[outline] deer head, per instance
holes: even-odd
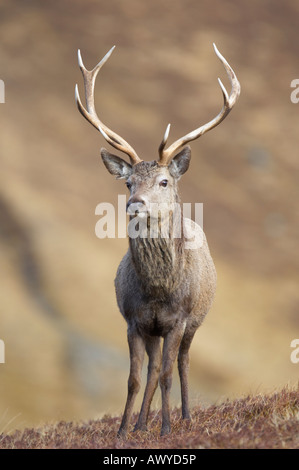
[[[76,84],[75,95],[76,101],[79,111],[94,127],[98,129],[109,144],[129,156],[130,163],[119,157],[110,153],[105,149],[101,149],[101,157],[108,171],[119,179],[125,179],[131,194],[127,205],[128,210],[133,203],[135,212],[140,206],[139,215],[149,210],[149,204],[157,202],[173,203],[177,201],[177,182],[188,169],[191,156],[191,151],[188,143],[198,138],[221,123],[229,113],[239,97],[240,91],[240,85],[234,72],[228,63],[218,50],[214,43],[214,51],[224,66],[232,86],[230,96],[227,92],[220,79],[218,79],[223,95],[224,103],[222,109],[216,117],[207,123],[182,137],[166,148],[170,129],[170,123],[167,127],[162,141],[159,147],[159,160],[151,162],[146,162],[140,159],[135,151],[125,140],[102,123],[96,113],[94,101],[94,88],[97,75],[114,50],[115,45],[94,68],[91,72],[85,68],[81,57],[80,50],[78,50],[78,58],[79,66],[83,75],[85,91],[86,109],[82,104],[78,91],[78,87]]]

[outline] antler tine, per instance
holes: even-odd
[[[159,147],[159,152],[160,160],[163,156],[163,152],[167,142],[170,130],[170,124],[168,124],[168,125],[165,132],[163,139]]]
[[[176,141],[165,150],[165,147],[169,132],[169,125],[159,148],[160,159],[159,164],[164,166],[168,165],[172,158],[173,154],[189,142],[198,138],[221,123],[229,113],[235,104],[240,94],[241,89],[240,84],[232,68],[218,50],[215,44],[213,42],[214,49],[216,54],[222,63],[230,80],[232,88],[229,96],[227,91],[219,78],[218,79],[223,95],[224,103],[220,113],[213,119],[207,123],[184,136]]]
[[[101,121],[98,117],[95,109],[94,96],[94,90],[96,78],[99,71],[109,58],[115,47],[114,45],[98,64],[90,71],[85,68],[81,55],[80,50],[78,50],[78,63],[83,76],[85,92],[86,108],[82,105],[79,93],[77,83],[75,89],[75,99],[80,112],[95,128],[99,130],[109,144],[115,148],[123,152],[129,156],[132,164],[139,163],[141,160],[133,148],[121,137],[110,129],[104,124]]]

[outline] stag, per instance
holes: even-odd
[[[127,207],[131,220],[135,218],[140,222],[145,220],[146,234],[148,236],[149,221],[156,220],[158,228],[158,235],[154,237],[146,236],[129,237],[129,248],[118,268],[115,283],[116,296],[119,309],[127,323],[127,335],[130,357],[130,369],[126,404],[118,435],[125,436],[128,431],[134,402],[141,385],[141,373],[145,351],[148,356],[148,375],[142,405],[134,430],[146,430],[150,407],[156,388],[160,384],[162,400],[162,417],[161,436],[171,432],[170,415],[170,394],[174,362],[177,357],[181,389],[182,419],[190,419],[188,396],[189,349],[195,333],[203,321],[212,304],[216,287],[216,272],[206,239],[201,227],[191,220],[183,217],[180,211],[175,211],[178,216],[172,218],[173,209],[166,210],[164,206],[172,208],[179,206],[178,181],[188,169],[191,157],[191,151],[188,143],[198,138],[221,123],[235,104],[240,94],[240,85],[233,70],[214,44],[215,53],[223,64],[231,83],[231,91],[229,95],[220,79],[218,79],[223,94],[224,104],[218,115],[212,120],[181,138],[166,148],[170,128],[169,124],[159,147],[159,159],[155,161],[143,161],[125,140],[102,123],[96,113],[94,99],[94,88],[97,74],[110,56],[114,46],[91,71],[86,70],[78,50],[78,60],[84,81],[86,108],[82,105],[76,84],[75,98],[79,111],[103,136],[110,145],[128,156],[130,162],[110,153],[105,148],[101,149],[101,156],[106,169],[118,179],[124,179],[130,192]],[[163,202],[163,209],[153,214],[152,205]],[[190,249],[186,242],[193,237],[196,243]],[[182,229],[179,236],[173,236],[178,225]],[[164,341],[161,352],[161,337]]]

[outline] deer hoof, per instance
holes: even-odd
[[[161,437],[166,435],[169,434],[170,434],[171,430],[171,429],[170,425],[164,425],[166,426],[162,426],[161,432],[160,435]]]
[[[120,428],[117,433],[117,438],[124,439],[127,437],[127,430],[124,428]]]

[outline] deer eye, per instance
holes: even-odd
[[[132,185],[130,182],[127,182],[125,183],[128,189],[130,190]]]
[[[167,187],[168,182],[169,181],[165,179],[163,180],[158,184],[163,187]]]

